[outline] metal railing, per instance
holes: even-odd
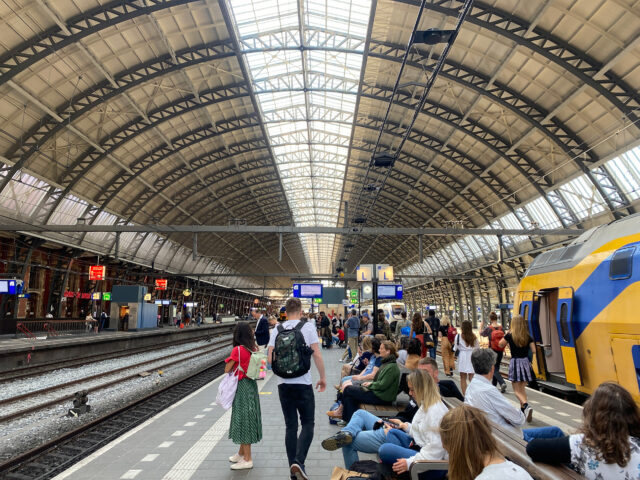
[[[33,338],[44,335],[50,338],[62,335],[68,335],[87,334],[93,331],[95,321],[91,322],[80,319],[26,319],[17,321],[16,328],[16,338]]]

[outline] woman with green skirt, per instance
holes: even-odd
[[[231,354],[226,360],[225,373],[236,370],[239,379],[237,389],[232,406],[232,412],[229,433],[229,438],[236,444],[240,445],[239,452],[229,458],[232,470],[251,469],[253,465],[251,454],[251,444],[259,442],[262,438],[261,412],[257,385],[255,380],[248,378],[245,374],[248,368],[252,352],[257,351],[258,347],[255,342],[253,329],[248,322],[241,321],[236,324],[233,335],[233,348]]]

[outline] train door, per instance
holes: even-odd
[[[572,321],[573,305],[573,288],[569,287],[558,288],[558,296],[556,320],[565,372],[567,382],[577,385],[582,385],[582,380],[576,350],[574,329]]]
[[[539,308],[538,323],[540,330],[540,341],[539,345],[542,355],[546,371],[550,375],[554,374],[564,376],[565,372],[558,330],[556,326],[556,315],[558,303],[558,289],[538,291],[539,301]]]

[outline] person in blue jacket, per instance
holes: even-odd
[[[268,318],[263,314],[257,308],[253,308],[251,311],[252,316],[257,322],[255,329],[255,333],[256,343],[262,350],[266,349],[266,345],[268,344],[270,335]]]

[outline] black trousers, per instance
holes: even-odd
[[[313,439],[314,426],[315,399],[312,385],[294,384],[280,384],[278,387],[280,402],[284,417],[286,430],[285,433],[285,444],[288,460],[290,466],[295,463],[303,467],[311,444]],[[298,438],[298,414],[300,418],[301,430],[300,435]]]
[[[391,402],[387,402],[380,399],[372,392],[364,389],[358,386],[350,386],[344,389],[342,400],[343,402],[343,411],[342,418],[344,421],[349,422],[352,416],[359,408],[360,404],[369,404],[380,405],[391,404]]]
[[[505,383],[505,382],[500,373],[500,367],[503,356],[503,351],[499,351],[493,350],[496,354],[496,360],[493,378],[492,381],[492,385],[496,386],[498,383],[501,385]]]

